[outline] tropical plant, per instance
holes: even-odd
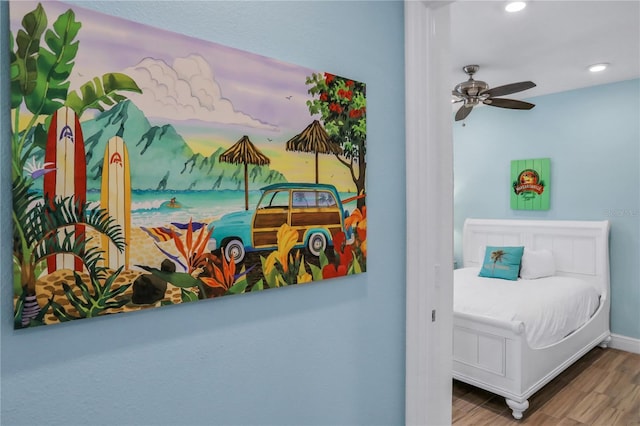
[[[298,249],[292,254],[293,247],[297,244],[298,232],[285,223],[281,225],[277,232],[277,249],[271,252],[267,257],[260,256],[264,281],[271,288],[307,283],[317,279],[322,279],[320,274],[314,275],[307,271],[304,258]],[[263,289],[263,281],[259,280],[252,288],[252,291]],[[309,262],[308,266],[312,272],[319,269]],[[319,257],[326,259],[323,251]]]
[[[215,265],[215,263],[212,264],[213,277],[204,277],[200,278],[210,287],[215,288],[220,288],[227,291],[235,284],[235,263],[232,258],[228,263],[225,256],[221,256],[220,266]]]
[[[265,258],[261,256],[262,271],[267,285],[271,288],[296,284],[298,281],[298,276],[301,264],[304,265],[304,260],[300,255],[298,250],[294,257],[290,252],[297,243],[298,235],[298,231],[294,230],[287,223],[283,223],[277,231],[277,249],[273,251]],[[308,278],[303,273],[303,279]]]
[[[76,39],[82,23],[76,21],[74,12],[70,9],[59,16],[49,29],[47,16],[43,6],[39,4],[22,18],[22,27],[15,36],[11,31],[9,39],[12,124],[11,146],[12,150],[13,212],[14,234],[14,268],[21,281],[21,287],[28,293],[29,303],[35,303],[35,284],[37,269],[42,260],[57,253],[69,253],[79,258],[88,266],[102,259],[102,252],[94,249],[87,250],[85,237],[66,230],[67,225],[83,223],[108,236],[121,251],[124,245],[119,227],[115,227],[104,210],[89,210],[88,206],[73,199],[52,199],[44,200],[32,189],[36,179],[53,170],[46,162],[41,168],[35,161],[35,155],[41,155],[46,146],[47,132],[53,113],[64,105],[69,106],[79,116],[88,109],[104,110],[102,105],[112,105],[125,99],[118,91],[142,92],[136,83],[125,74],[109,73],[100,78],[94,78],[80,87],[81,95],[69,91],[70,79],[80,42]],[[21,323],[29,323],[29,317],[24,317]],[[16,316],[24,316],[17,307]]]
[[[299,270],[298,268],[296,280],[297,278],[297,284],[302,284],[306,283],[311,282],[313,281],[313,277],[311,273],[307,272],[306,268],[305,267],[304,257],[303,257],[300,263]]]
[[[354,239],[352,243],[355,260],[361,268],[362,272],[366,271],[367,241],[366,242],[367,228],[367,219],[366,212],[367,214],[366,205],[361,208],[356,208],[345,221],[345,227],[353,233]]]
[[[207,230],[206,227],[201,227],[194,239],[194,234],[192,220],[190,220],[183,241],[182,237],[173,230],[170,231],[171,239],[179,256],[173,255],[156,244],[160,251],[183,268],[184,272],[169,272],[161,271],[155,268],[139,266],[175,285],[182,288],[183,292],[195,287],[199,290],[198,297],[202,299],[206,298],[206,293],[200,276],[205,274],[210,276],[213,272],[213,267],[214,255],[206,251],[209,238],[214,228]]]
[[[348,275],[349,274],[355,274],[363,272],[362,264],[366,264],[366,259],[363,258],[360,251],[356,252],[357,246],[353,243],[347,243],[345,232],[339,232],[334,235],[333,241],[336,258],[335,263],[326,263],[322,268],[322,278],[325,279]],[[358,258],[359,256],[361,260],[359,262]]]
[[[87,247],[87,243],[92,239],[87,239],[82,236],[78,238],[71,238],[74,234],[66,227],[77,224],[83,224],[106,236],[121,252],[124,248],[125,242],[120,226],[114,223],[114,219],[109,216],[106,210],[99,208],[87,209],[85,204],[80,204],[75,201],[75,197],[70,197],[54,199],[45,199],[44,202],[28,203],[32,198],[28,196],[24,199],[19,196],[14,198],[14,212],[21,219],[23,225],[20,229],[24,247],[17,259],[20,260],[22,282],[30,294],[35,290],[35,268],[49,257],[59,254],[68,254],[80,259],[89,271],[102,278],[107,268],[98,265],[102,258],[102,251],[95,247]],[[14,194],[21,194],[21,190],[14,187]]]
[[[265,283],[271,288],[303,283],[364,272],[366,265],[366,210],[363,206],[363,215],[358,208],[354,212],[350,222],[345,224],[351,234],[356,233],[356,235],[351,241],[347,241],[347,235],[343,232],[336,232],[332,238],[335,261],[331,263],[324,251],[319,254],[319,266],[306,262],[298,249],[293,253],[293,248],[297,244],[298,232],[287,224],[282,224],[277,233],[277,249],[270,253],[267,258],[261,256],[262,269]],[[261,279],[252,289],[260,290],[264,287]]]
[[[335,254],[336,262],[324,264],[321,271],[323,279],[360,273],[366,271],[366,256],[367,252],[366,233],[366,205],[360,209],[356,208],[349,217],[345,219],[345,227],[348,233],[338,232],[333,236],[333,247]]]
[[[97,208],[87,209],[85,204],[77,203],[74,197],[39,200],[29,192],[22,178],[13,183],[14,200],[13,204],[14,220],[22,225],[16,229],[20,234],[19,242],[23,245],[15,250],[14,261],[19,267],[22,292],[34,300],[37,271],[49,257],[61,254],[68,254],[80,259],[91,275],[98,279],[105,278],[107,269],[100,265],[102,259],[102,251],[95,247],[89,247],[90,238],[85,238],[85,234],[73,236],[74,232],[66,228],[78,224],[82,224],[106,236],[121,252],[124,248],[124,239],[121,229],[104,209]],[[21,322],[26,326],[39,312],[37,308],[31,315],[25,315],[21,312],[16,314],[21,316]]]
[[[91,288],[84,283],[80,275],[74,271],[75,286],[80,290],[81,295],[76,295],[71,287],[66,283],[62,284],[65,295],[70,304],[77,310],[78,314],[77,316],[67,312],[65,308],[54,300],[53,294],[48,302],[50,304],[54,314],[62,322],[78,319],[95,317],[101,314],[108,309],[117,309],[128,303],[129,299],[124,297],[117,301],[117,297],[123,294],[132,284],[123,285],[116,288],[111,287],[123,269],[122,265],[118,270],[108,276],[103,280],[105,284],[102,284],[95,273],[89,272]]]
[[[218,289],[223,291],[223,294],[232,294],[243,293],[246,289],[248,285],[248,281],[246,279],[246,271],[244,265],[239,275],[235,275],[236,265],[232,257],[230,261],[227,261],[225,256],[221,255],[220,257],[214,255],[212,264],[213,276],[211,277],[200,277],[201,280],[208,286],[213,289]],[[214,291],[211,296],[215,297],[216,293]]]
[[[185,272],[169,272],[142,265],[137,266],[182,289],[182,301],[190,301],[195,299],[195,294],[189,289],[198,288],[198,298],[203,299],[220,295],[216,292],[208,292],[207,287],[214,289],[223,289],[222,294],[231,294],[243,292],[247,285],[246,278],[240,279],[246,275],[246,271],[242,270],[239,275],[235,275],[235,262],[231,261],[227,262],[224,255],[219,257],[207,251],[207,245],[213,229],[201,228],[195,236],[192,221],[190,220],[184,237],[179,236],[175,231],[171,230],[171,237],[179,256],[173,255],[156,244],[160,251],[183,268]]]
[[[306,85],[311,86],[307,91],[315,98],[306,102],[311,115],[320,114],[324,123],[324,127],[331,140],[341,147],[341,153],[333,153],[338,161],[344,166],[348,168],[358,194],[365,194],[366,160],[366,88],[365,84],[327,73],[322,74],[314,73],[306,79]],[[364,197],[358,199],[357,206],[361,209],[365,204]]]
[[[210,268],[210,261],[214,256],[206,251],[207,245],[212,232],[214,228],[208,229],[202,226],[194,239],[194,234],[192,220],[190,219],[184,238],[184,243],[181,238],[172,228],[171,233],[172,241],[185,262],[186,272],[192,275],[199,274]]]

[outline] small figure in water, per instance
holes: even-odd
[[[177,207],[178,203],[176,201],[176,197],[175,197],[171,198],[171,199],[168,204],[169,207]]]

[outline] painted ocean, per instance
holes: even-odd
[[[244,209],[244,191],[228,190],[198,191],[176,191],[132,190],[132,212],[131,216],[132,226],[138,227],[143,226],[148,227],[163,226],[173,223],[188,223],[191,218],[195,222],[219,218],[225,214]],[[249,191],[249,209],[254,209],[260,199],[261,191]],[[96,191],[87,193],[87,201],[99,203],[100,193]],[[344,206],[351,211],[356,206],[356,202],[350,202]],[[355,194],[349,193],[340,193],[341,199],[345,199]],[[172,208],[171,199],[175,200]]]

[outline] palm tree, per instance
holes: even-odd
[[[497,262],[502,262],[503,258],[506,256],[506,252],[502,250],[494,250],[496,251],[492,251],[490,255],[490,259],[493,261],[492,274],[493,275],[495,270],[495,266]]]
[[[315,183],[319,183],[318,153],[339,155],[342,154],[342,148],[338,145],[331,141],[329,136],[318,120],[315,120],[299,134],[290,139],[286,144],[286,150],[304,152],[315,153]]]
[[[245,210],[248,210],[248,164],[262,165],[266,165],[270,164],[270,159],[261,152],[250,140],[248,136],[244,135],[241,139],[219,156],[219,161],[224,162],[237,164],[244,163],[245,205]]]

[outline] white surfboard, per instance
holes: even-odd
[[[120,136],[114,136],[108,142],[106,148],[103,162],[101,192],[101,208],[108,210],[109,214],[121,228],[125,239],[125,249],[121,252],[113,243],[103,236],[102,241],[102,246],[105,251],[104,257],[106,266],[112,269],[116,269],[123,265],[126,270],[129,266],[129,252],[131,228],[131,187],[129,157],[125,142]]]

